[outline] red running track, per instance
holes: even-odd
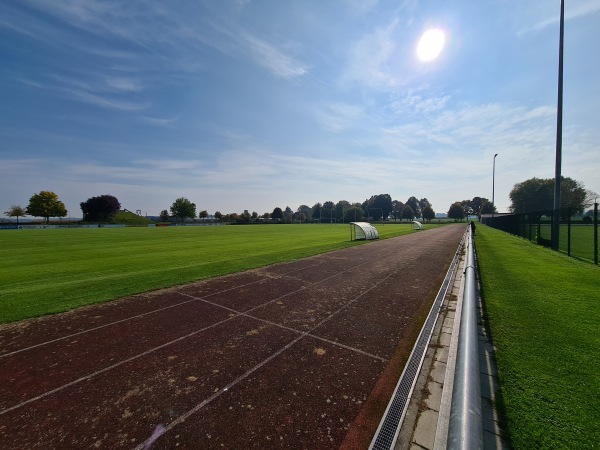
[[[447,226],[300,260],[81,309],[69,313],[0,326],[0,449],[46,448],[142,448],[158,426],[163,428],[151,448],[232,448],[365,448],[371,439],[420,328],[465,230],[463,226]]]

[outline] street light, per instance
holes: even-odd
[[[556,147],[555,160],[554,200],[553,205],[552,228],[552,249],[558,251],[559,249],[559,239],[561,191],[562,137],[563,98],[563,59],[564,37],[564,0],[561,0],[560,5],[559,36],[559,56],[558,79],[557,119]]]
[[[493,184],[492,189],[493,187],[492,194],[492,217],[494,217],[495,207],[495,160],[498,155],[497,153],[496,153],[493,158]]]

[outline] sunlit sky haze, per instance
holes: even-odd
[[[0,3],[0,212],[15,204],[26,206],[31,195],[45,189],[56,192],[72,216],[80,216],[79,202],[108,193],[117,197],[124,208],[154,216],[182,195],[209,212],[271,212],[273,208],[340,200],[363,201],[372,195],[386,193],[403,202],[409,197],[428,198],[436,212],[446,212],[452,202],[479,196],[492,198],[492,157],[496,153],[496,206],[504,212],[510,204],[508,195],[514,184],[532,177],[554,178],[557,88],[559,2],[489,0],[485,1],[289,0],[146,0],[20,0]],[[600,60],[596,43],[600,42],[600,0],[566,1],[564,91],[563,174],[584,183],[587,188],[600,193]],[[420,38],[427,29],[439,29],[445,33],[445,44],[437,59],[420,61],[416,49]]]

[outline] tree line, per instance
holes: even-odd
[[[270,212],[259,214],[255,212],[232,213],[226,214],[216,211],[212,216],[213,220],[239,223],[268,222],[297,223],[321,222],[330,223],[355,221],[410,220],[419,219],[430,222],[436,215],[432,205],[427,198],[410,197],[404,202],[394,199],[388,194],[374,195],[362,202],[350,202],[346,200],[318,202],[312,206],[301,205],[294,211],[288,206],[284,209],[276,207]],[[509,195],[511,202],[509,210],[514,213],[531,213],[553,209],[553,179],[543,179],[533,178],[514,185]],[[5,216],[19,218],[27,215],[43,218],[46,224],[51,217],[66,217],[67,210],[63,202],[59,200],[58,195],[50,191],[43,191],[31,197],[27,207],[13,205],[5,212]],[[594,203],[597,193],[585,189],[582,183],[567,177],[561,177],[561,205],[565,214],[578,215]],[[117,198],[108,194],[90,198],[80,204],[84,221],[91,222],[110,221],[113,215],[120,210],[121,205]],[[477,196],[472,199],[453,202],[447,212],[448,218],[458,220],[498,212],[489,199]],[[196,211],[196,204],[183,196],[175,200],[168,210],[161,210],[160,221],[196,219],[207,220],[210,216],[207,210]]]

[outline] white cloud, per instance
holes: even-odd
[[[256,62],[266,68],[275,75],[285,78],[292,78],[305,75],[308,70],[290,56],[282,52],[271,44],[249,33],[243,32],[240,37],[240,40],[253,56]]]
[[[596,0],[580,0],[580,1],[571,3],[571,2],[566,3],[565,8],[565,21],[575,19],[597,13],[600,9],[600,1]],[[540,20],[535,23],[520,30],[517,34],[520,35],[531,32],[538,32],[550,26],[557,25],[559,22],[560,10],[557,3],[555,13],[552,17]],[[548,3],[543,3],[545,7]],[[544,7],[544,11],[548,10]]]
[[[356,43],[351,51],[348,63],[344,72],[343,79],[350,81],[358,82],[366,86],[374,88],[382,88],[386,89],[399,83],[398,75],[392,73],[389,66],[389,61],[396,48],[396,44],[393,35],[398,22],[394,19],[388,26],[378,28],[373,32],[363,37]]]
[[[330,131],[335,133],[339,133],[352,127],[362,118],[364,114],[362,108],[357,106],[341,103],[333,103],[329,104],[321,105],[316,112],[317,119],[321,126]]]

